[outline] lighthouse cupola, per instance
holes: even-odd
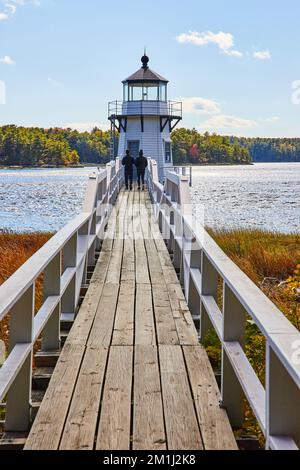
[[[145,53],[141,59],[142,67],[136,72],[123,81],[123,101],[114,101],[109,104],[109,119],[111,123],[113,157],[116,155],[114,142],[116,141],[114,135],[117,129],[119,133],[118,157],[122,158],[128,149],[133,158],[137,157],[140,150],[143,150],[145,156],[153,158],[157,161],[160,180],[164,180],[166,169],[173,166],[171,135],[172,131],[182,118],[182,103],[168,100],[168,80],[149,68],[149,58]]]

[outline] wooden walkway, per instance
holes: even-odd
[[[111,216],[100,256],[87,293],[64,347],[25,446],[26,450],[76,450],[80,449],[115,450],[154,450],[237,449],[236,443],[225,411],[219,408],[219,393],[215,378],[205,351],[198,343],[197,333],[169,255],[156,223],[153,219],[148,193],[135,192],[120,192],[115,212]]]

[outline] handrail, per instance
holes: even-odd
[[[164,186],[158,181],[156,161],[149,160],[148,171],[148,179],[150,194],[156,218],[169,250],[173,255],[174,265],[180,272],[181,281],[189,307],[195,320],[200,321],[200,340],[204,339],[209,329],[213,328],[218,336],[222,347],[221,392],[221,406],[226,408],[232,425],[236,428],[240,428],[244,420],[243,399],[245,395],[266,439],[266,449],[288,449],[293,450],[300,447],[300,333],[265,295],[238,267],[221,249],[204,228],[193,216],[187,177],[168,170]],[[266,339],[266,367],[265,388],[263,387],[245,353],[245,335],[247,315],[249,315]],[[221,278],[223,285],[222,309],[218,303],[218,287]]]
[[[95,254],[100,248],[107,222],[119,192],[122,178],[120,160],[108,163],[106,168],[90,175],[82,212],[57,233],[4,283],[0,287],[0,321],[10,314],[10,330],[9,353],[0,371],[0,403],[6,398],[6,412],[5,427],[6,431],[20,432],[29,430],[30,420],[31,382],[34,343],[42,336],[42,351],[58,350],[60,346],[60,320],[66,315],[70,318],[75,318],[79,302],[81,286],[86,284],[88,267],[95,266]],[[35,316],[35,283],[40,274],[44,274],[43,289],[43,304]]]
[[[108,107],[108,117],[128,115],[137,115],[144,114],[157,116],[158,115],[165,115],[176,118],[182,118],[182,102],[169,100],[168,101],[148,100],[124,101],[120,101],[117,100],[109,102]]]

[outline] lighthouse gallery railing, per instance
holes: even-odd
[[[266,438],[267,449],[285,449],[294,450],[300,448],[300,333],[264,294],[225,254],[200,224],[193,217],[192,212],[188,177],[168,171],[164,186],[158,182],[157,166],[155,160],[149,160],[148,182],[154,210],[159,226],[173,259],[174,265],[180,272],[181,281],[189,307],[195,319],[200,320],[200,340],[204,339],[211,328],[217,333],[222,348],[221,391],[221,406],[226,408],[233,428],[240,428],[244,420],[244,412],[243,408],[245,396]],[[245,353],[245,333],[247,320],[255,323],[266,340],[265,379],[264,389]],[[223,287],[222,302],[222,309],[218,301],[220,281]]]

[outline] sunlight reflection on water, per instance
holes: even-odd
[[[253,166],[193,167],[193,180],[192,197],[195,216],[201,221],[204,206],[204,221],[206,225],[216,228],[246,227],[267,229],[285,232],[299,231],[300,217],[300,163],[296,164],[257,164]],[[96,170],[93,168],[81,169],[48,169],[26,170],[0,170],[0,229],[18,231],[56,231],[80,212],[88,179],[88,174]]]

